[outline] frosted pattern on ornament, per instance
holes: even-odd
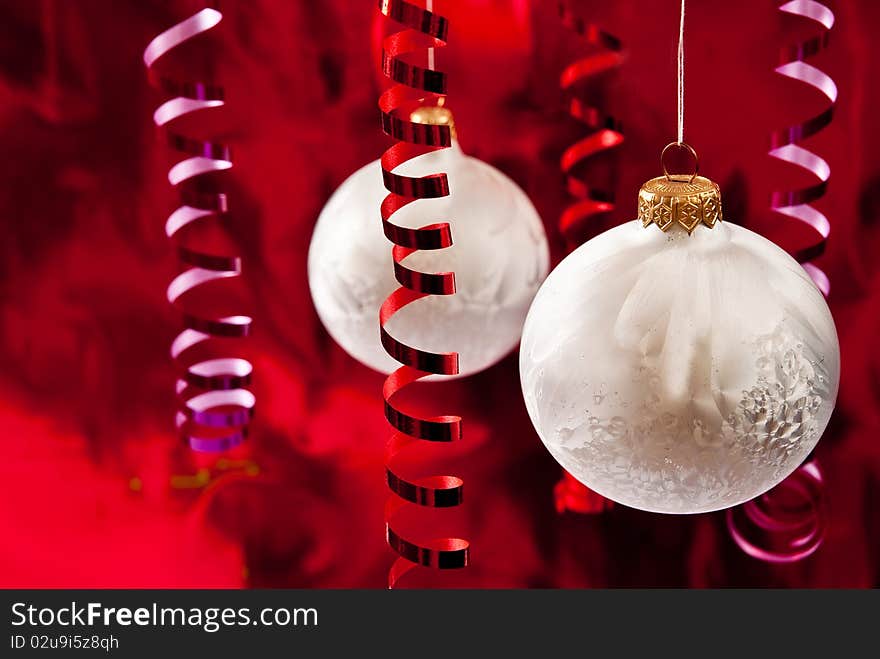
[[[836,330],[825,301],[801,266],[773,243],[737,225],[723,223],[710,230],[699,226],[692,236],[677,227],[665,233],[634,221],[608,231],[571,253],[547,279],[537,295],[525,323],[520,356],[522,386],[528,411],[541,439],[558,462],[591,489],[625,505],[656,512],[697,513],[729,507],[760,495],[790,474],[809,454],[827,425],[837,395],[840,362]]]
[[[549,269],[549,251],[541,220],[527,196],[513,181],[492,166],[469,156],[465,156],[455,142],[452,148],[427,154],[403,164],[396,172],[413,176],[446,171],[452,194],[446,198],[417,200],[394,215],[393,223],[415,228],[440,221],[450,222],[454,245],[448,249],[416,252],[403,263],[423,272],[455,271],[457,291],[453,296],[434,296],[417,301],[396,314],[385,327],[394,337],[413,347],[436,352],[459,351],[461,376],[481,371],[503,358],[517,345],[529,305]],[[394,277],[390,242],[383,234],[379,207],[386,194],[378,159],[357,171],[342,184],[326,204],[317,221],[308,256],[308,274],[312,297],[321,321],[337,343],[352,356],[374,369],[388,374],[400,365],[383,350],[379,339],[378,314],[381,304],[398,285]]]

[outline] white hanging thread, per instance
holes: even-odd
[[[685,9],[685,0],[681,0],[679,36],[677,59],[677,85],[678,99],[677,122],[677,142],[681,145],[684,141],[683,137],[684,123],[684,31]]]
[[[428,50],[428,69],[434,70],[435,66],[435,50],[432,46]],[[433,0],[426,0],[426,10],[433,13]]]

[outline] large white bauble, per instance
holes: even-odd
[[[433,352],[459,352],[461,376],[476,373],[498,362],[517,345],[529,305],[549,269],[549,252],[542,222],[528,197],[510,178],[486,163],[464,154],[455,140],[451,148],[425,154],[401,165],[394,171],[415,177],[444,171],[449,177],[450,197],[419,200],[405,207],[391,218],[395,224],[414,228],[442,221],[450,222],[454,245],[446,249],[416,252],[405,260],[407,266],[423,272],[455,271],[457,291],[451,296],[429,296],[406,307],[393,316],[386,326],[391,335],[408,345]],[[386,194],[378,159],[355,172],[333,194],[318,217],[308,255],[308,279],[316,310],[328,332],[348,354],[377,371],[389,373],[401,365],[386,353],[380,342],[378,319],[380,305],[399,285],[393,275],[392,245],[383,232],[379,208]]]
[[[839,346],[834,323],[824,299],[802,267],[775,244],[740,226],[721,222],[711,229],[699,225],[691,236],[676,224],[666,233],[635,220],[609,230],[575,250],[550,274],[535,298],[524,326],[520,357],[521,380],[526,406],[536,430],[554,458],[579,481],[606,497],[634,508],[663,513],[699,513],[730,507],[762,494],[790,474],[814,448],[828,422],[836,400],[840,369]]]

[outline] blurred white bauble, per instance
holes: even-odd
[[[697,225],[692,235],[674,221],[665,232],[636,220],[609,230],[578,248],[551,273],[536,296],[524,326],[520,356],[521,381],[527,409],[537,432],[554,458],[582,483],[606,497],[634,508],[663,513],[699,513],[730,507],[762,494],[795,470],[813,449],[827,425],[837,397],[840,363],[837,333],[826,302],[803,268],[777,245],[740,226],[719,222],[711,228]],[[656,209],[668,222],[671,206]]]
[[[441,221],[450,222],[453,241],[451,248],[417,252],[406,259],[406,266],[425,272],[455,271],[457,290],[452,296],[429,296],[402,309],[385,325],[391,335],[409,346],[435,352],[459,352],[461,377],[478,372],[498,362],[517,345],[530,302],[549,269],[549,251],[541,220],[527,196],[510,178],[486,163],[464,154],[454,139],[452,147],[422,155],[397,167],[396,172],[412,176],[446,172],[451,194],[444,198],[419,200],[398,211],[391,220],[398,225],[415,228]],[[334,340],[351,356],[375,370],[388,374],[400,366],[380,344],[378,317],[380,305],[399,285],[394,276],[390,241],[384,236],[379,207],[386,194],[378,159],[355,172],[334,192],[318,218],[308,254],[308,276],[312,297],[320,319]]]

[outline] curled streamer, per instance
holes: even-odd
[[[565,68],[560,77],[560,86],[564,94],[569,114],[590,129],[590,134],[568,147],[563,153],[560,163],[568,191],[576,199],[563,212],[559,220],[559,230],[571,243],[592,217],[614,211],[614,192],[592,186],[577,173],[586,160],[620,145],[624,139],[621,122],[585,100],[577,91],[586,80],[619,66],[622,61],[622,45],[619,39],[577,16],[567,2],[559,2],[558,9],[563,25],[577,33],[591,46],[600,49],[595,54],[577,60]],[[553,490],[557,512],[569,511],[588,514],[601,512],[613,506],[613,502],[592,491],[565,471]]]
[[[568,472],[564,470],[562,478],[557,483],[554,488],[554,499],[557,513],[561,514],[567,511],[584,514],[593,514],[602,512],[613,507],[613,502],[583,485]]]
[[[824,272],[810,262],[823,253],[830,233],[830,224],[825,215],[810,205],[826,193],[831,168],[824,159],[800,146],[799,142],[817,133],[830,124],[837,97],[837,86],[828,75],[804,61],[825,49],[835,18],[829,7],[813,0],[793,0],[778,7],[779,11],[812,20],[823,29],[810,39],[781,49],[776,73],[814,87],[827,98],[829,105],[815,116],[772,133],[770,156],[805,169],[819,181],[805,188],[774,191],[771,197],[771,210],[804,223],[815,231],[817,239],[794,254],[824,295],[830,293],[830,282]],[[813,459],[800,466],[792,475],[767,493],[727,512],[727,523],[732,537],[739,547],[749,555],[765,562],[782,563],[796,562],[814,553],[823,541],[825,524],[824,485],[817,460]]]
[[[727,511],[727,525],[733,539],[744,552],[757,559],[772,563],[789,563],[798,561],[809,556],[816,551],[823,541],[826,521],[823,478],[816,460],[811,460],[802,465],[797,471],[769,492],[748,502]]]
[[[379,98],[383,132],[398,141],[383,154],[381,161],[384,183],[389,193],[380,206],[385,235],[395,244],[392,250],[395,275],[401,286],[386,299],[380,310],[380,332],[383,346],[402,366],[386,378],[383,388],[386,418],[396,431],[390,442],[386,462],[387,483],[392,493],[385,510],[387,542],[398,555],[389,573],[389,587],[393,588],[400,577],[416,565],[440,569],[465,567],[469,562],[469,542],[463,538],[443,537],[420,540],[405,538],[398,530],[401,514],[413,505],[442,509],[462,504],[463,483],[460,478],[444,475],[415,475],[404,471],[406,449],[421,442],[449,442],[461,440],[461,417],[446,415],[423,418],[409,414],[395,405],[394,398],[401,389],[430,374],[453,375],[458,373],[458,353],[433,353],[407,346],[390,335],[384,327],[393,315],[409,304],[429,295],[450,295],[455,293],[455,277],[453,272],[425,273],[408,268],[403,261],[417,250],[443,249],[453,245],[449,223],[440,222],[413,229],[395,225],[391,220],[398,210],[418,199],[443,197],[450,193],[446,173],[438,173],[418,178],[406,176],[393,172],[399,165],[418,155],[451,146],[451,126],[417,123],[411,120],[412,111],[427,105],[441,105],[446,93],[446,77],[444,73],[410,63],[405,57],[445,45],[448,27],[447,18],[402,0],[378,0],[379,11],[405,28],[386,37],[383,42],[382,67],[384,75],[394,83]]]
[[[176,389],[179,404],[175,423],[191,448],[198,451],[222,451],[241,443],[246,436],[256,400],[249,388],[253,368],[250,362],[242,357],[229,356],[230,341],[249,335],[252,320],[249,316],[212,314],[204,312],[205,300],[197,307],[195,300],[206,285],[239,277],[241,273],[241,258],[206,249],[194,235],[209,223],[222,223],[228,210],[227,197],[213,176],[232,167],[229,146],[220,143],[191,138],[173,130],[175,122],[185,116],[215,111],[225,105],[223,87],[195,80],[183,80],[161,75],[155,68],[157,61],[182,44],[215,28],[224,16],[215,7],[206,7],[160,34],[149,43],[143,57],[151,85],[171,98],[155,109],[153,119],[170,146],[182,158],[168,170],[168,181],[179,191],[180,205],[166,220],[166,235],[175,243],[183,268],[167,288],[167,300],[180,310],[184,321],[184,328],[173,341],[170,352],[178,370]]]
[[[591,46],[600,49],[595,54],[577,60],[565,68],[560,77],[560,85],[566,100],[567,110],[572,117],[587,126],[591,132],[587,136],[568,147],[561,157],[560,165],[569,192],[576,200],[564,210],[559,220],[560,230],[565,237],[570,239],[582,229],[586,222],[595,216],[614,211],[614,190],[604,190],[591,185],[577,173],[582,163],[599,154],[619,146],[624,140],[621,124],[617,119],[585,100],[582,95],[576,93],[586,80],[619,66],[622,61],[622,44],[616,37],[577,16],[565,1],[558,4],[560,18],[564,25],[577,33]]]
[[[772,132],[770,156],[797,166],[812,174],[819,182],[801,189],[773,191],[771,198],[771,210],[804,223],[811,227],[817,234],[817,239],[793,255],[803,265],[825,296],[830,292],[830,284],[826,274],[810,262],[823,253],[830,233],[830,224],[826,216],[811,205],[826,193],[831,168],[824,159],[803,147],[799,143],[822,130],[831,122],[838,92],[834,81],[826,74],[805,61],[821,52],[827,46],[829,34],[835,19],[833,12],[826,6],[814,0],[793,0],[778,7],[781,12],[810,19],[821,27],[819,33],[807,40],[782,48],[776,72],[788,78],[799,81],[816,89],[826,97],[828,104],[820,113],[797,124]]]

